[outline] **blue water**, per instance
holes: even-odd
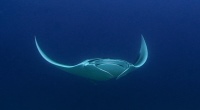
[[[0,103],[0,110],[200,110],[200,70],[199,66],[200,46],[200,0],[1,0],[0,3]],[[72,75],[56,68],[44,60],[39,54],[34,43],[34,36],[37,36],[38,41],[43,49],[50,57],[59,62],[71,65],[76,64],[88,58],[109,58],[126,60],[133,63],[137,57],[140,45],[140,34],[144,35],[149,51],[149,57],[144,66],[118,80],[112,80],[104,82],[96,82]]]

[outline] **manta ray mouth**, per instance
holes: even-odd
[[[128,68],[129,68],[130,65],[131,64],[126,61],[122,60],[107,59],[106,59],[93,59],[88,62],[91,64],[93,64],[97,67],[104,65],[115,65],[125,69]]]

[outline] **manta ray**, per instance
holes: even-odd
[[[126,75],[136,69],[142,66],[146,61],[148,57],[148,51],[146,43],[144,38],[141,34],[141,44],[138,58],[134,64],[128,62],[124,60],[118,59],[105,59],[99,58],[87,59],[78,64],[74,65],[73,66],[59,63],[49,58],[40,47],[37,41],[36,36],[35,39],[35,44],[40,54],[46,61],[55,66],[69,73],[86,78],[97,81],[104,81],[112,79],[118,79]]]

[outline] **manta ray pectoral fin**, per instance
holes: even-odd
[[[148,51],[146,43],[144,39],[143,35],[141,35],[141,45],[139,54],[139,58],[138,59],[134,65],[134,67],[136,67],[137,68],[142,66],[146,61],[148,57]]]
[[[42,50],[39,45],[37,41],[36,36],[35,37],[35,42],[37,49],[42,57],[48,62],[56,66],[67,69],[67,68],[71,68],[75,66],[70,66],[58,63],[50,59]]]

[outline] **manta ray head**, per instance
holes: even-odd
[[[96,59],[87,60],[84,64],[84,68],[88,70],[90,70],[91,67],[95,68],[103,72],[108,74],[114,78],[119,77],[123,74],[128,70],[131,69],[129,68],[134,69],[130,67],[133,67],[131,66],[132,64],[127,62],[127,61],[115,59],[102,59],[98,58]]]

